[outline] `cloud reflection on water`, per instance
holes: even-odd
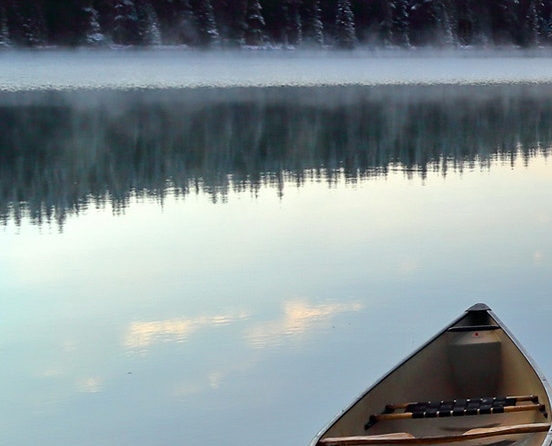
[[[132,322],[127,331],[124,342],[125,347],[132,349],[144,349],[156,343],[171,342],[181,343],[187,341],[192,334],[203,328],[223,326],[248,317],[248,313],[241,313],[237,315],[219,315],[210,317],[204,316],[189,319],[183,318],[177,318],[165,320],[143,322],[141,321]]]
[[[359,303],[333,303],[311,304],[301,300],[293,300],[285,303],[282,316],[278,319],[257,323],[250,327],[245,329],[244,336],[248,344],[255,348],[262,348],[270,346],[283,344],[321,324],[327,323],[334,317],[342,313],[359,311],[363,309],[363,305]],[[131,323],[125,334],[124,343],[125,348],[143,351],[157,343],[180,343],[188,341],[192,335],[202,329],[218,327],[249,319],[251,314],[243,312],[236,315],[203,316],[195,318],[178,318],[154,321],[137,321]],[[215,384],[218,380],[216,372],[211,380]]]
[[[305,333],[320,324],[328,323],[334,317],[342,313],[358,311],[362,309],[363,305],[359,303],[329,303],[314,305],[298,300],[286,302],[284,306],[284,314],[280,319],[256,324],[251,328],[246,331],[246,338],[252,347],[259,348],[284,344],[293,338]]]

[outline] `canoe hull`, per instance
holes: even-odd
[[[546,380],[533,361],[496,315],[485,304],[476,304],[378,381],[326,426],[311,442],[309,446],[322,446],[328,438],[373,437],[401,433],[405,433],[415,438],[451,438],[473,429],[483,429],[539,423],[549,423],[550,391]],[[520,401],[511,412],[491,414],[484,411],[475,415],[455,416],[450,405],[455,401],[495,398],[516,395],[534,395],[538,400],[539,407],[528,407],[536,401]],[[526,446],[550,446],[552,438],[549,431],[518,434],[507,434],[485,438],[463,440],[465,444],[506,446],[516,444]],[[428,417],[408,413],[407,409],[389,410],[390,405],[409,402],[425,402],[438,408],[426,409]],[[384,412],[391,412],[392,416],[380,416]],[[439,401],[441,409],[436,415],[428,411],[439,411]],[[383,444],[398,444],[383,440]]]

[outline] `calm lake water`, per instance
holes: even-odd
[[[549,378],[552,374],[550,350],[552,267],[552,59],[515,53],[436,55],[373,54],[321,55],[268,53],[218,56],[174,51],[142,52],[46,52],[0,53],[0,349],[2,355],[0,443],[12,445],[306,445],[319,428],[376,379],[475,302],[486,302],[517,336]]]

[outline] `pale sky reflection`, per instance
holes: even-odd
[[[246,338],[253,347],[258,348],[262,348],[272,345],[279,345],[283,343],[291,337],[302,334],[320,324],[324,323],[336,315],[341,313],[358,311],[363,308],[363,304],[355,303],[333,304],[329,303],[318,305],[311,305],[299,300],[284,303],[284,314],[281,319],[257,324],[251,329],[246,332]]]
[[[232,374],[242,374],[248,372],[257,365],[257,361],[254,357],[249,359],[232,362],[227,362],[219,368],[207,372],[199,378],[186,378],[174,384],[172,391],[172,396],[178,400],[183,400],[192,395],[211,390],[215,391],[222,387]]]
[[[544,261],[545,261],[545,257],[544,253],[540,250],[538,250],[534,252],[533,257],[533,264],[538,267],[542,265],[543,265]]]
[[[202,328],[226,325],[235,321],[244,319],[248,317],[248,313],[241,313],[237,315],[231,315],[203,316],[189,319],[181,318],[145,322],[139,321],[131,323],[127,331],[124,342],[125,347],[132,349],[143,349],[155,343],[164,342],[183,342],[187,341],[190,335]]]
[[[95,393],[99,392],[103,390],[103,379],[99,377],[84,377],[77,380],[76,385],[78,391],[85,393]]]

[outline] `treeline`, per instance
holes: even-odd
[[[352,48],[358,45],[375,47],[384,46],[406,47],[431,45],[436,46],[495,46],[512,45],[524,47],[550,44],[552,40],[552,0],[249,0],[0,0],[0,46],[15,47],[32,47],[48,45],[81,46],[137,45],[141,46],[178,45],[209,48],[214,47],[331,47]]]
[[[165,195],[207,194],[214,201],[225,201],[232,190],[256,192],[270,186],[282,197],[286,186],[301,185],[313,178],[331,184],[338,180],[353,183],[388,175],[389,171],[402,171],[407,176],[426,178],[429,172],[449,173],[492,165],[497,162],[513,163],[522,156],[527,162],[534,156],[550,155],[552,145],[552,85],[510,87],[383,87],[378,89],[358,87],[243,89],[194,89],[175,91],[106,92],[97,103],[91,103],[86,92],[62,93],[40,92],[0,96],[0,225],[29,218],[38,224],[56,221],[61,226],[68,215],[78,213],[90,206],[110,205],[117,210],[124,209],[132,197],[138,195],[162,201]]]

